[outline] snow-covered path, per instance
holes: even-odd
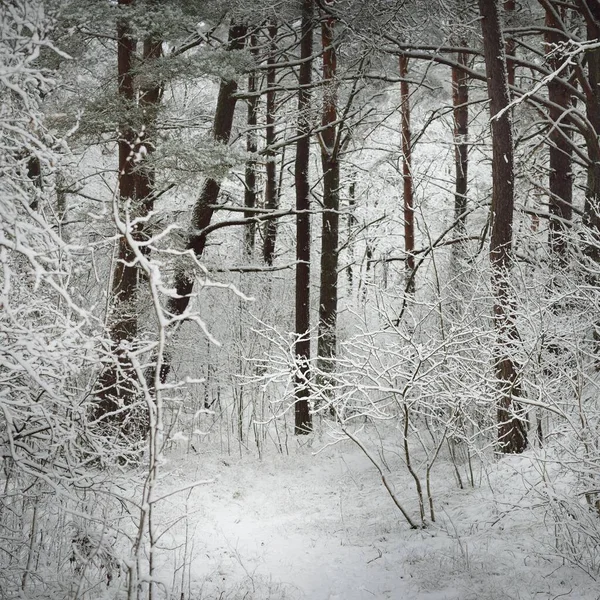
[[[159,570],[166,584],[179,590],[175,597],[217,599],[361,600],[374,599],[457,600],[574,598],[584,600],[600,599],[600,586],[582,572],[548,556],[548,534],[540,519],[528,509],[502,511],[520,498],[524,507],[522,483],[528,478],[529,461],[515,457],[492,465],[478,488],[458,491],[449,464],[441,460],[432,479],[438,515],[437,523],[424,530],[411,531],[382,486],[375,470],[355,446],[346,442],[315,455],[309,448],[296,448],[289,456],[275,455],[263,459],[196,454],[172,458],[163,471],[162,488],[166,490],[185,485],[194,480],[211,479],[215,482],[171,497],[161,508],[165,533],[160,542],[177,551]],[[399,495],[413,514],[418,514],[414,485],[397,457],[386,457]],[[189,516],[187,530],[180,516]]]

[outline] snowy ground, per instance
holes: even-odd
[[[201,452],[169,457],[161,481],[161,493],[180,487],[197,480],[210,479],[215,481],[165,499],[157,516],[165,532],[159,543],[176,551],[159,555],[159,574],[178,599],[280,599],[337,600],[405,599],[426,600],[546,599],[567,598],[586,600],[600,598],[600,584],[552,554],[552,527],[545,526],[534,490],[537,472],[530,457],[509,457],[477,471],[478,487],[458,490],[448,458],[441,457],[432,480],[438,520],[424,530],[410,530],[384,489],[375,469],[350,440],[316,453],[316,440],[311,448],[290,442],[290,456],[273,453],[262,460],[250,456],[236,457]],[[416,517],[418,513],[414,485],[398,456],[388,453],[386,460],[399,497]]]

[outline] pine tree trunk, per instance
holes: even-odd
[[[337,335],[338,271],[339,211],[340,170],[337,133],[337,84],[335,80],[337,68],[337,57],[334,43],[335,19],[327,16],[322,23],[323,73],[323,80],[326,84],[323,92],[324,96],[322,120],[321,145],[321,159],[323,174],[323,202],[324,208],[322,218],[321,247],[319,319],[318,338],[318,369],[323,372],[331,372],[334,367],[333,360],[336,354]]]
[[[277,26],[272,23],[268,26],[269,46],[269,52],[267,60],[268,67],[266,79],[267,83],[266,106],[266,143],[267,153],[265,192],[265,208],[274,211],[278,208],[278,197],[276,153],[271,149],[276,140],[275,120],[276,100],[276,93],[274,89],[276,82],[276,50]],[[277,221],[273,219],[266,222],[264,230],[263,259],[268,266],[273,266],[277,232]]]
[[[572,149],[569,132],[565,122],[565,116],[568,112],[571,102],[569,94],[565,87],[554,79],[548,83],[548,99],[556,106],[552,106],[549,111],[550,125],[549,142],[549,161],[550,165],[549,182],[549,211],[550,215],[549,226],[549,245],[551,252],[563,261],[566,259],[567,245],[566,235],[572,216]],[[556,16],[550,8],[546,8],[545,26],[554,30],[545,32],[546,52],[551,56],[547,59],[550,70],[554,71],[558,69],[562,61],[555,46],[567,41],[567,37],[555,30],[561,29]]]
[[[297,215],[296,220],[296,272],[295,315],[297,339],[295,345],[295,353],[298,363],[299,372],[295,382],[295,435],[308,434],[312,429],[312,418],[309,405],[309,390],[307,383],[310,377],[309,363],[311,355],[310,348],[310,250],[311,246],[310,223],[310,194],[309,171],[310,145],[310,118],[309,114],[311,94],[310,90],[312,65],[313,29],[314,6],[312,0],[303,0],[300,50],[302,62],[300,67],[298,101],[298,139],[296,147],[295,172],[296,204]]]
[[[259,95],[254,95],[257,90],[257,73],[253,70],[248,76],[248,90],[249,96],[247,110],[247,122],[248,130],[246,136],[246,149],[250,156],[246,163],[245,174],[244,206],[248,209],[255,209],[257,204],[257,192],[256,188],[257,170],[257,164],[256,155],[258,147],[257,140],[257,113],[259,101]],[[248,255],[252,255],[254,251],[256,234],[256,223],[252,219],[256,215],[250,210],[244,213],[244,217],[250,221],[245,225],[244,240],[245,251]],[[249,45],[250,51],[255,60],[258,54],[256,33],[249,36]]]
[[[527,445],[527,436],[524,422],[519,415],[520,410],[515,399],[522,394],[518,368],[511,354],[511,343],[518,339],[512,304],[509,276],[512,257],[512,239],[514,196],[514,163],[509,92],[504,49],[497,0],[479,0],[488,92],[490,107],[493,152],[492,157],[492,221],[490,247],[490,258],[492,270],[492,287],[495,298],[494,307],[494,320],[497,333],[495,352],[495,365],[496,377],[499,387],[499,398],[497,403],[498,439],[500,451],[504,453],[522,453]]]
[[[468,104],[469,97],[468,82],[468,75],[461,69],[453,66],[452,71],[453,97],[454,134],[455,162],[455,195],[454,216],[456,223],[458,237],[464,236],[466,232],[467,192],[468,180],[468,119],[469,115]],[[468,55],[464,52],[459,52],[456,60],[460,65],[467,66]],[[466,46],[466,41],[461,44]]]
[[[136,313],[136,305],[138,269],[134,262],[135,254],[123,235],[118,240],[117,254],[112,283],[111,311],[108,317],[112,351],[117,362],[107,366],[100,376],[98,384],[99,403],[96,412],[96,418],[103,417],[105,421],[119,424],[127,434],[134,425],[129,419],[129,425],[125,425],[128,420],[127,412],[123,411],[116,415],[112,414],[122,405],[129,405],[133,402],[136,388],[134,372],[122,344],[124,342],[133,343],[137,337],[138,327]],[[122,19],[117,22],[117,88],[123,104],[130,107],[135,101],[133,66],[136,49],[136,42],[133,38],[127,21]],[[118,188],[119,204],[123,208],[127,203],[132,211],[136,201],[134,165],[132,155],[135,133],[128,123],[121,123],[119,130],[118,153]],[[132,4],[132,0],[119,0],[120,5]]]
[[[586,102],[586,114],[589,122],[592,126],[593,130],[589,132],[586,138],[589,161],[587,172],[587,182],[583,221],[588,234],[584,250],[587,256],[595,262],[600,262],[600,149],[599,145],[600,125],[600,49],[596,48],[586,52],[589,87]],[[600,36],[600,6],[596,0],[580,0],[585,5],[584,9],[587,23],[587,40],[597,40]]]
[[[414,204],[412,170],[412,156],[410,122],[410,109],[409,86],[407,79],[408,73],[408,58],[401,56],[399,60],[399,65],[401,81],[401,103],[403,174],[404,222],[405,251],[406,255],[406,278],[407,282],[406,291],[409,295],[415,292],[415,281],[414,272],[415,266],[414,249],[415,241],[414,218]]]
[[[191,230],[186,245],[186,250],[192,250],[197,259],[202,256],[206,245],[206,234],[202,231],[210,224],[214,210],[213,206],[217,201],[221,186],[221,182],[209,177],[204,183],[199,197],[194,206],[191,221]],[[233,122],[238,86],[236,80],[222,80],[219,89],[213,127],[213,136],[215,141],[227,144],[230,138]],[[168,312],[174,316],[183,315],[189,304],[196,276],[181,264],[175,273],[175,283],[176,297],[170,297],[167,306]],[[228,50],[241,50],[244,46],[246,34],[246,27],[239,25],[231,25],[229,32]],[[165,374],[170,370],[166,365]]]
[[[146,81],[140,87],[139,106],[143,113],[144,135],[141,143],[146,149],[146,155],[148,159],[156,149],[156,124],[161,96],[161,84],[154,80],[153,65],[162,55],[162,39],[150,35],[143,41],[143,63]],[[146,217],[154,208],[155,178],[154,168],[145,166],[143,161],[138,167],[136,175],[136,197],[139,204],[139,216]],[[147,241],[151,235],[146,225],[141,225],[135,233],[136,240]],[[141,246],[141,252],[148,255],[151,250],[148,246]]]

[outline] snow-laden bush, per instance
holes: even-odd
[[[55,81],[43,65],[48,53],[59,53],[49,39],[51,24],[39,0],[13,0],[0,4],[0,210],[0,589],[3,597],[66,597],[76,588],[85,568],[74,549],[82,540],[65,525],[77,513],[79,522],[91,524],[90,516],[97,510],[92,474],[104,452],[102,440],[94,438],[88,424],[89,379],[96,359],[92,317],[72,300],[72,274],[88,267],[60,236],[61,198],[56,189],[56,171],[67,146],[45,129],[40,105],[44,96],[52,92]],[[87,543],[88,562],[102,550],[93,548]],[[109,575],[105,572],[96,578],[100,581]]]

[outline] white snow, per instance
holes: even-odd
[[[458,600],[570,598],[588,600],[600,598],[600,585],[578,569],[553,556],[552,530],[546,526],[535,495],[535,453],[488,462],[487,468],[476,473],[477,487],[458,490],[448,458],[442,457],[433,472],[432,483],[437,512],[436,522],[421,530],[410,530],[384,489],[372,465],[350,441],[317,452],[290,439],[290,455],[272,454],[260,460],[249,455],[228,456],[213,452],[173,456],[162,472],[159,496],[200,479],[214,479],[214,483],[168,497],[156,512],[164,533],[160,545],[177,551],[158,553],[158,579],[172,582],[173,598],[248,599],[364,600],[377,599]],[[415,487],[399,458],[390,453],[385,457],[400,500],[418,517]]]

